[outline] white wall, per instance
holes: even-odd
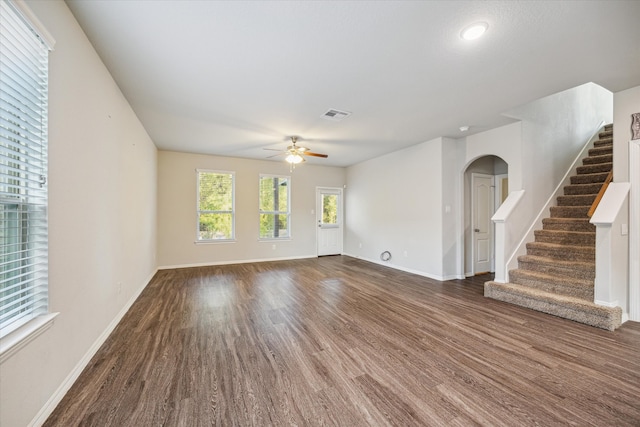
[[[463,226],[463,234],[458,244],[464,249],[464,255],[459,259],[459,263],[463,265],[465,274],[469,274],[473,269],[472,263],[471,248],[472,237],[471,232],[471,172],[480,172],[492,174],[503,173],[508,170],[509,176],[509,191],[522,189],[522,127],[520,122],[507,125],[475,134],[460,140],[463,147],[463,151],[454,172],[463,178],[463,198],[461,210],[463,214],[462,222]],[[495,156],[501,159],[500,167],[496,168],[493,158],[485,156]],[[484,158],[488,160],[478,160]]]
[[[51,409],[95,349],[121,312],[146,284],[155,271],[156,223],[156,149],[65,4],[61,1],[29,1],[28,5],[56,40],[55,50],[50,54],[49,107],[49,270],[50,312],[60,312],[52,327],[0,365],[0,426],[15,427],[28,425],[41,410]]]
[[[509,236],[520,236],[528,241],[533,241],[533,230],[542,228],[541,219],[537,220],[542,209],[553,195],[556,188],[561,182],[579,153],[602,121],[610,124],[613,119],[613,93],[591,82],[541,99],[511,110],[505,115],[521,120],[522,131],[521,136],[522,143],[519,176],[521,180],[521,187],[511,179],[517,170],[509,164],[510,191],[524,189],[525,193],[509,220]],[[509,247],[504,249],[507,257],[514,255],[508,268],[515,268],[517,255],[525,254],[525,246],[518,244],[517,237]],[[549,216],[548,210],[542,216]]]
[[[614,182],[629,182],[629,161],[628,163],[629,150],[628,143],[631,139],[631,114],[636,113],[640,113],[640,85],[614,94],[614,148]]]
[[[477,159],[489,155],[493,155],[503,160],[507,165],[509,176],[509,191],[522,189],[522,173],[523,167],[522,142],[522,125],[519,121],[511,124],[469,136],[462,140],[464,143],[464,152],[457,173],[464,173],[468,166]],[[497,169],[493,171],[497,173],[502,173],[502,170]]]
[[[292,173],[285,162],[265,161],[161,151],[158,156],[158,265],[162,268],[181,266],[208,265],[258,260],[283,259],[316,256],[316,215],[311,212],[315,210],[315,191],[318,186],[342,188],[345,182],[345,169],[340,167],[329,167],[307,164],[299,165]],[[218,243],[196,244],[196,169],[235,171],[236,187],[236,241],[231,243]],[[259,242],[258,201],[258,180],[261,173],[291,176],[291,212],[291,240]],[[274,243],[277,249],[272,249]]]
[[[444,280],[464,278],[464,272],[459,261],[463,255],[462,248],[459,244],[462,232],[462,217],[460,213],[462,207],[461,198],[463,185],[460,174],[456,173],[456,166],[464,152],[464,145],[461,141],[442,137],[442,201],[440,206],[442,214],[442,276]]]
[[[603,88],[591,83],[552,95],[511,110],[506,114],[517,122],[458,140],[439,138],[365,162],[347,168],[347,195],[345,253],[379,263],[381,251],[390,251],[393,257],[386,265],[443,280],[458,277],[465,272],[465,234],[469,240],[468,230],[464,229],[470,206],[464,195],[464,173],[473,161],[487,155],[497,156],[507,163],[509,178],[509,191],[526,189],[525,195],[518,206],[509,235],[525,236],[530,225],[562,179],[578,153],[601,121],[612,121],[612,93]],[[515,251],[519,238],[513,238],[507,251],[508,255]]]
[[[611,92],[593,83],[589,83],[554,94],[510,110],[506,115],[522,121],[522,187],[510,187],[511,190],[524,188],[527,194],[520,204],[534,210],[544,205],[555,188],[562,179],[577,155],[601,122],[611,123],[613,119],[613,96]]]
[[[628,247],[615,247],[614,251],[627,256],[629,265],[628,286],[629,295],[628,309],[631,320],[640,321],[640,260],[640,214],[640,183],[637,178],[640,174],[640,156],[638,152],[639,141],[636,140],[630,143],[631,137],[631,114],[640,112],[640,85],[627,90],[614,93],[614,183],[629,182],[631,187],[629,209],[621,213],[619,220],[623,224],[629,224]],[[615,241],[620,242],[620,237]]]
[[[352,166],[347,168],[346,222],[345,253],[375,262],[380,262],[380,255],[384,250],[392,253],[392,259],[386,265],[439,279],[443,278],[443,254],[442,163],[443,143],[443,137],[433,140]]]

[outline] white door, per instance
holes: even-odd
[[[491,218],[494,212],[493,187],[493,175],[474,173],[472,175],[472,249],[474,274],[478,274],[488,272],[492,270],[492,227]]]
[[[343,241],[342,212],[342,189],[338,188],[317,188],[316,193],[317,241],[317,256],[342,254]]]

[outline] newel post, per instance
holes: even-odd
[[[491,219],[495,225],[495,237],[494,241],[495,263],[495,275],[494,282],[507,283],[509,278],[508,275],[510,261],[514,256],[515,249],[513,223],[508,219],[515,210],[525,192],[524,190],[511,191],[507,198],[498,209]]]

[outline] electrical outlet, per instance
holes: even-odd
[[[405,250],[403,253],[404,257],[407,258],[408,256],[408,251]]]
[[[361,241],[359,244],[359,248],[361,249],[363,245],[362,245]]]
[[[276,250],[276,244],[273,244],[272,247],[273,250]]]

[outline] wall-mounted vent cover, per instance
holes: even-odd
[[[328,120],[336,121],[340,121],[347,117],[347,116],[351,115],[351,112],[343,111],[334,109],[330,109],[322,115],[322,117]]]

